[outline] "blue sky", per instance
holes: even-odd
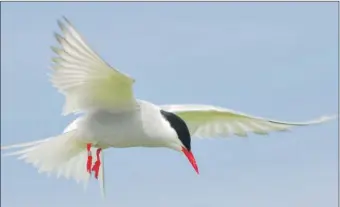
[[[1,3],[1,144],[10,144],[40,139],[59,134],[75,116],[61,117],[61,110],[64,99],[48,82],[47,74],[52,54],[49,47],[56,44],[52,32],[59,31],[55,21],[64,15],[69,18],[91,46],[107,61],[112,65],[136,78],[135,96],[160,104],[171,103],[193,103],[212,104],[259,116],[292,121],[303,121],[327,114],[337,113],[338,83],[337,56],[337,3],[35,3]],[[337,206],[337,153],[338,149],[337,132],[337,120],[323,125],[295,129],[290,133],[274,133],[266,137],[252,135],[245,139],[234,137],[216,140],[194,140],[192,147],[202,174],[197,176],[184,156],[171,150],[138,148],[124,149],[112,149],[105,152],[107,199],[103,202],[96,182],[92,180],[86,192],[73,181],[40,175],[33,167],[11,158],[1,158],[1,207],[70,206],[120,206],[204,207],[219,206],[246,207],[333,207]]]

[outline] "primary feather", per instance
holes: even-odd
[[[110,66],[95,53],[86,43],[79,33],[75,29],[65,18],[66,24],[59,21],[58,23],[62,31],[63,36],[55,33],[55,36],[60,45],[60,48],[52,47],[53,51],[59,56],[53,59],[54,64],[52,67],[51,82],[61,93],[65,95],[66,99],[63,111],[64,116],[70,113],[76,113],[97,108],[109,109],[123,107],[130,107],[134,105],[135,101],[132,88],[134,81],[133,79]]]

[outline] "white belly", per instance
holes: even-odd
[[[140,102],[141,109],[133,112],[115,113],[110,113],[106,111],[96,111],[87,115],[80,124],[78,128],[81,135],[82,139],[94,143],[99,147],[105,148],[112,147],[120,148],[141,146],[146,147],[162,147],[166,145],[167,139],[169,139],[169,131],[168,127],[162,118],[158,108],[154,105],[147,102]]]

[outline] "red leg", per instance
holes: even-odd
[[[92,144],[87,144],[87,149],[88,155],[87,164],[86,168],[87,166],[87,173],[88,171],[91,175],[92,160],[92,155],[91,150]]]
[[[95,174],[95,178],[98,179],[99,171],[101,163],[100,158],[100,154],[102,149],[100,148],[98,148],[96,152],[96,155],[97,159],[92,169],[93,172],[94,170]]]

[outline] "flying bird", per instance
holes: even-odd
[[[63,108],[63,115],[76,114],[82,114],[67,126],[62,134],[37,141],[1,147],[1,150],[17,150],[6,154],[15,156],[36,167],[38,171],[74,179],[86,185],[92,174],[99,182],[104,195],[104,161],[103,150],[112,148],[147,147],[151,148],[156,147],[168,148],[184,154],[198,175],[199,171],[191,146],[192,138],[213,138],[232,136],[247,136],[248,132],[263,135],[273,131],[285,131],[294,126],[303,126],[321,123],[336,118],[336,116],[325,116],[312,121],[297,123],[278,121],[249,115],[217,106],[188,104],[176,105],[157,105],[144,100],[136,99],[133,90],[135,79],[111,66],[100,57],[86,42],[70,21],[65,18],[57,23],[61,30],[61,34],[54,33],[59,46],[51,48],[57,56],[52,59],[52,68],[50,76],[51,82],[56,89],[65,96],[65,102]]]

